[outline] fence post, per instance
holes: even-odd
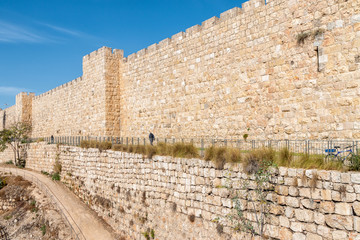
[[[175,144],[175,138],[173,138],[173,144]]]
[[[167,138],[164,139],[165,144],[167,144]]]
[[[146,145],[146,138],[143,138],[143,141],[145,147]]]
[[[224,139],[224,144],[226,148],[227,146],[227,139]]]
[[[202,137],[201,142],[201,157],[204,157],[204,140]]]
[[[132,136],[131,143],[133,146],[134,144],[134,138]]]
[[[128,146],[128,137],[126,137],[126,146]]]
[[[307,140],[307,153],[309,156],[310,152],[310,140]]]

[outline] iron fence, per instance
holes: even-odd
[[[360,153],[360,140],[255,140],[233,139],[199,138],[156,138],[153,144],[156,145],[161,142],[166,144],[187,143],[191,143],[198,148],[201,155],[203,156],[205,149],[206,149],[212,146],[217,147],[228,147],[240,149],[240,150],[245,152],[265,147],[269,147],[279,152],[281,149],[286,148],[292,153],[325,155],[327,149],[333,149],[336,145],[343,149],[350,146],[353,152],[356,154]],[[135,145],[149,145],[150,143],[149,138],[129,137],[115,137],[93,136],[56,136],[54,137],[48,137],[33,139],[35,141],[43,140],[51,144],[57,144],[59,143],[74,146],[80,146],[81,141],[88,140],[88,141],[105,142],[111,142],[112,144]]]

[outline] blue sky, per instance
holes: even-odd
[[[22,91],[32,91],[37,95],[70,81],[82,75],[82,57],[103,46],[124,50],[126,55],[131,54],[152,44],[162,40],[214,16],[219,16],[223,12],[236,6],[241,7],[243,0],[151,0],[145,1],[125,0],[5,0],[0,0],[0,108],[5,108],[15,103],[15,95]]]

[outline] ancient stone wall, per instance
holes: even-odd
[[[146,136],[151,129],[157,137],[240,137],[249,130],[250,139],[308,139],[331,138],[360,138],[359,114],[360,52],[360,1],[326,0],[277,0],[271,1],[253,0],[243,4],[242,9],[234,8],[216,17],[204,21],[201,26],[196,25],[171,37],[129,56],[125,60],[121,83],[121,136]]]
[[[38,96],[21,95],[30,105],[16,103],[16,110],[11,107],[0,112],[0,118],[7,112],[9,122],[18,117],[32,119],[34,137],[62,136],[66,135],[81,136],[93,135],[131,137],[146,137],[151,130],[158,137],[195,138],[240,138],[247,132],[250,139],[360,139],[359,101],[360,65],[360,2],[340,0],[268,0],[251,0],[243,4],[241,8],[234,8],[220,14],[220,18],[214,17],[162,41],[125,58],[122,51],[105,47],[83,57],[83,76]]]
[[[120,107],[111,103],[117,99],[110,96],[117,93],[117,88],[113,87],[113,75],[117,76],[119,59],[122,58],[122,51],[113,51],[109,48],[104,47],[83,57],[83,76],[38,96],[33,99],[33,137],[52,136],[84,136],[91,135],[98,136],[119,135],[119,128],[114,128],[115,122],[119,122],[119,116],[114,116]],[[109,108],[113,109],[114,114],[110,114]]]
[[[227,239],[230,233],[234,239],[249,239],[247,235],[234,234],[230,224],[226,223],[226,215],[234,212],[234,203],[231,199],[229,190],[223,186],[230,186],[234,189],[239,189],[243,180],[250,179],[248,191],[253,192],[253,179],[244,173],[241,165],[226,165],[223,170],[216,169],[212,163],[197,159],[184,159],[156,156],[150,160],[141,155],[110,151],[100,151],[96,149],[82,149],[74,147],[50,145],[43,143],[33,143],[28,153],[27,168],[51,172],[57,155],[62,165],[61,180],[117,231],[125,234],[130,239],[145,239],[142,233],[154,231],[156,239]],[[267,198],[271,205],[265,233],[272,238],[285,239],[360,239],[360,173],[296,169],[281,167],[272,174],[275,189],[269,192]],[[247,218],[254,220],[254,216],[246,211],[252,206],[240,197],[240,204]]]
[[[10,126],[16,122],[18,118],[16,109],[16,105],[14,105],[10,107],[3,110],[0,110],[0,130],[2,130],[5,128]]]

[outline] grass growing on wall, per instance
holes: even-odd
[[[335,161],[326,163],[323,155],[317,155],[299,154],[295,155],[286,148],[284,148],[277,152],[271,148],[261,148],[246,152],[240,150],[235,148],[217,147],[211,146],[205,150],[204,160],[214,162],[217,169],[223,169],[226,163],[242,163],[246,172],[253,173],[259,166],[259,162],[270,162],[277,166],[281,166],[295,168],[313,169],[334,170],[344,171],[351,170],[360,170],[360,167],[346,167],[340,162]],[[101,151],[111,149],[115,151],[120,151],[141,154],[150,159],[155,155],[168,156],[183,158],[200,158],[199,149],[195,147],[192,143],[183,143],[167,144],[163,142],[159,142],[156,146],[146,145],[133,145],[113,144],[110,142],[103,142],[89,141],[85,140],[80,142],[80,147],[85,148],[96,148]],[[360,166],[360,161],[355,162]]]

